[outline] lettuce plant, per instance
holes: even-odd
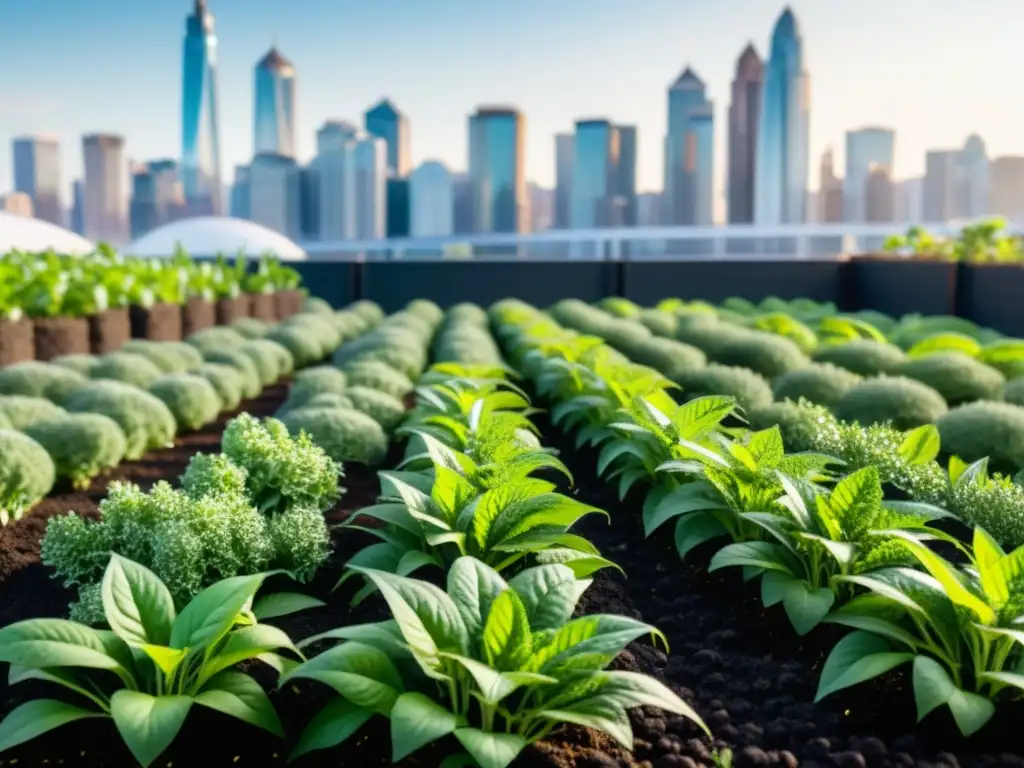
[[[1024,546],[1007,553],[982,528],[975,528],[972,547],[960,546],[970,565],[961,568],[940,556],[909,534],[899,533],[902,543],[921,569],[895,568],[869,574],[845,576],[852,583],[869,591],[832,614],[827,621],[856,629],[837,644],[822,669],[817,698],[873,678],[909,662],[919,721],[941,706],[948,706],[957,726],[965,736],[980,730],[994,714],[996,702],[1024,697],[1024,632],[1019,628],[1024,621]]]
[[[253,599],[268,573],[228,578],[202,591],[178,614],[166,585],[145,567],[114,554],[107,565],[102,582],[102,605],[110,630],[98,630],[66,620],[45,618],[22,621],[0,629],[0,660],[11,663],[10,684],[39,680],[62,685],[90,702],[87,709],[55,699],[36,699],[18,706],[0,724],[0,750],[8,749],[68,723],[89,718],[110,718],[136,760],[144,767],[151,765],[176,737],[193,705],[205,706],[283,737],[282,725],[265,692],[252,677],[233,668],[239,662],[258,659],[281,669],[295,663],[277,653],[283,650],[302,657],[285,632],[257,622],[261,607]]]
[[[688,718],[705,728],[697,713],[658,680],[636,673],[605,669],[627,644],[648,633],[661,637],[655,628],[630,618],[610,615],[589,615],[571,619],[576,603],[591,582],[577,579],[570,568],[555,564],[527,569],[508,581],[472,556],[455,560],[447,577],[447,592],[426,582],[371,569],[361,570],[382,592],[393,618],[384,622],[337,629],[306,640],[303,645],[328,639],[345,641],[283,674],[281,682],[308,678],[328,685],[339,695],[309,725],[292,756],[344,742],[375,714],[390,718],[392,760],[396,762],[439,739],[453,735],[479,768],[506,768],[531,743],[545,737],[561,724],[572,723],[599,729],[631,749],[632,733],[627,710],[640,705],[654,706]]]

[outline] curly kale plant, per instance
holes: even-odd
[[[31,438],[14,430],[0,429],[0,526],[19,520],[28,510],[49,493],[55,482],[56,473],[53,461],[43,446]]]
[[[288,509],[304,507],[326,510],[340,498],[339,479],[343,474],[341,466],[335,461],[307,435],[301,434],[291,437],[286,426],[276,419],[269,418],[262,422],[249,414],[244,413],[227,423],[222,439],[222,451],[233,462],[246,471],[246,490],[260,511],[272,516]]]
[[[104,380],[109,379],[123,382],[146,390],[164,371],[149,358],[139,353],[127,352],[117,352],[98,357],[88,373],[91,379]]]
[[[325,452],[334,462],[343,463],[352,462],[374,467],[382,464],[388,452],[388,438],[380,424],[369,416],[352,408],[351,403],[347,406],[337,404],[321,405],[315,402],[322,398],[340,398],[345,396],[323,394],[318,395],[306,404],[282,415],[281,420],[291,434],[297,437],[303,433]]]
[[[130,385],[114,381],[95,381],[69,398],[66,405],[69,412],[96,413],[110,417],[122,428],[127,439],[126,458],[130,460],[140,459],[148,450],[168,446],[174,439],[178,427],[172,413],[160,399],[149,393]]]
[[[80,373],[63,366],[34,361],[27,361],[0,368],[0,395],[18,395],[47,398],[58,405],[64,406],[70,397],[88,385],[88,379]]]
[[[195,431],[215,421],[223,406],[214,386],[204,377],[189,373],[164,374],[150,385],[149,392],[161,400],[170,410],[181,431]]]
[[[392,761],[396,762],[439,739],[452,734],[466,751],[473,764],[485,768],[507,768],[526,747],[564,724],[578,724],[604,731],[628,748],[633,745],[628,710],[641,705],[653,706],[690,719],[706,730],[696,712],[654,677],[606,669],[625,645],[647,634],[659,634],[653,627],[626,617],[600,614],[571,618],[576,604],[591,581],[577,579],[569,568],[550,564],[521,572],[509,581],[473,557],[462,557],[449,570],[446,591],[425,582],[370,569],[361,572],[380,589],[394,617],[390,621],[342,628],[308,639],[304,644],[330,639],[345,641],[283,674],[282,683],[304,678],[328,684],[339,696],[318,715],[304,733],[292,757],[346,740],[375,714],[391,719]]]
[[[0,395],[0,413],[6,420],[9,428],[22,430],[40,421],[56,418],[67,413],[64,409],[45,398],[20,395]]]
[[[44,447],[53,461],[58,477],[68,477],[75,488],[87,488],[94,477],[106,470],[117,466],[123,459],[127,449],[127,441],[123,431],[117,423],[108,417],[92,413],[61,414],[38,422],[26,428],[24,432]]]
[[[402,402],[391,395],[361,386],[354,386],[346,390],[344,394],[352,403],[355,409],[364,413],[377,421],[386,432],[391,432],[401,423],[405,415],[405,408]]]

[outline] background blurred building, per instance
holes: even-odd
[[[113,134],[92,134],[83,137],[84,179],[83,200],[83,233],[86,238],[95,242],[106,242],[117,245],[127,242],[125,179],[128,171],[124,155],[124,138]]]
[[[190,215],[220,214],[222,210],[221,199],[222,189],[217,80],[217,43],[214,18],[207,8],[205,0],[195,0],[193,14],[187,18],[185,39],[183,44],[182,99],[182,179],[186,203]]]
[[[754,219],[754,199],[757,138],[764,74],[764,64],[753,45],[749,44],[744,50],[737,62],[735,75],[732,85],[732,100],[729,108],[728,145],[728,223],[752,223]]]
[[[44,136],[15,138],[12,143],[12,152],[14,184],[14,191],[26,194],[32,202],[35,217],[61,226],[64,222],[60,190],[60,161],[59,144],[56,138]]]
[[[299,238],[301,222],[301,202],[299,169],[294,158],[274,153],[262,153],[255,156],[249,168],[248,178],[249,194],[249,219],[292,239]]]
[[[889,128],[868,127],[846,133],[846,172],[843,184],[843,220],[848,222],[889,221],[890,218],[876,219],[870,218],[867,211],[868,201],[868,182],[873,169],[882,169],[887,173],[891,183],[894,162],[895,144],[895,132]],[[876,178],[875,187],[881,184]]]
[[[521,233],[529,230],[529,203],[527,197],[525,171],[525,119],[519,109],[503,107],[481,108],[469,118],[468,164],[473,231],[477,233]]]
[[[364,113],[364,123],[366,132],[384,140],[386,144],[387,172],[393,176],[406,177],[411,170],[411,142],[409,121],[389,99],[383,99]]]
[[[412,237],[444,237],[455,233],[455,188],[453,176],[444,164],[439,161],[426,161],[417,167],[410,176],[410,233]]]
[[[273,153],[293,157],[297,155],[296,133],[296,75],[294,65],[282,56],[276,48],[272,48],[254,67],[254,153]]]

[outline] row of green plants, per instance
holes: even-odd
[[[658,368],[692,396],[721,393],[733,395],[746,410],[765,407],[775,401],[804,399],[830,409],[839,419],[864,425],[889,424],[904,430],[934,422],[948,450],[972,462],[989,456],[995,469],[1012,474],[1024,468],[1024,378],[1018,376],[1024,363],[1024,343],[1014,338],[979,342],[959,318],[911,318],[902,331],[891,331],[890,341],[872,325],[857,319],[825,314],[818,324],[818,336],[804,326],[817,345],[809,357],[778,322],[760,327],[750,324],[760,319],[784,317],[797,324],[790,315],[751,314],[745,325],[710,311],[648,310],[675,323],[660,334],[650,330],[656,323],[642,321],[646,314],[629,314],[621,300],[606,303],[604,310],[571,300],[557,303],[551,312],[563,325],[602,337],[633,360]],[[853,338],[860,328],[866,335]],[[906,352],[893,341],[907,345]]]
[[[52,251],[39,253],[12,251],[0,256],[0,318],[15,319],[22,317],[86,317],[113,308],[135,306],[147,308],[159,303],[180,304],[193,297],[209,301],[236,298],[244,293],[257,294],[297,290],[300,285],[300,274],[269,255],[262,258],[251,271],[244,255],[232,261],[220,256],[214,261],[195,261],[180,247],[171,259],[150,259],[125,256],[102,244],[94,253],[82,256],[61,254]]]
[[[330,315],[301,313],[272,326],[252,318],[198,332],[184,342],[131,341],[119,352],[99,356],[77,355],[58,358],[49,363],[30,361],[0,368],[0,525],[18,520],[61,481],[85,489],[97,476],[127,460],[137,460],[149,451],[170,445],[177,435],[202,428],[283,378],[332,354],[343,340],[358,337],[378,323],[381,313],[378,306],[364,302]]]
[[[1011,234],[1008,230],[1009,223],[1005,218],[997,217],[964,226],[957,237],[938,237],[919,225],[909,228],[905,234],[888,237],[883,246],[885,252],[909,257],[959,261],[974,263],[1018,263],[1024,261],[1024,243],[1019,235]]]
[[[238,662],[257,659],[277,669],[280,685],[303,678],[322,682],[339,694],[310,724],[291,757],[342,743],[375,714],[390,719],[393,761],[449,735],[465,749],[442,764],[504,768],[529,744],[566,722],[602,729],[628,746],[633,742],[626,710],[639,705],[657,706],[700,721],[684,702],[651,677],[606,668],[626,643],[656,630],[640,622],[618,616],[571,616],[589,580],[578,575],[606,565],[586,541],[567,532],[573,520],[592,511],[534,475],[543,469],[565,470],[556,457],[539,447],[528,401],[503,368],[491,364],[439,363],[420,380],[415,408],[400,432],[410,439],[400,470],[381,474],[382,499],[352,524],[375,517],[386,525],[374,530],[380,539],[349,561],[346,575],[366,583],[357,600],[379,591],[392,615],[387,621],[339,628],[297,643],[263,620],[314,605],[311,599],[288,592],[255,597],[268,572],[235,576],[206,587],[185,605],[152,570],[117,554],[107,562],[97,594],[109,631],[54,619],[32,620],[0,629],[0,659],[12,663],[12,683],[33,678],[57,682],[86,698],[88,710],[45,698],[23,704],[0,723],[0,749],[7,749],[73,720],[108,716],[142,765],[153,763],[178,734],[192,705],[209,707],[281,736],[284,732],[270,700],[253,678],[233,668]],[[231,476],[245,485],[250,505],[260,511],[259,499],[284,497],[249,477],[297,478],[309,473],[250,471],[227,456],[260,424],[241,422],[237,440],[224,439],[225,456],[194,460],[182,494],[222,493],[229,482],[215,474],[234,464]],[[446,323],[435,340],[435,348],[489,354],[478,317],[470,324]],[[444,586],[406,575],[429,566]],[[342,641],[316,655],[305,654],[327,641]],[[403,548],[398,563],[381,546]],[[400,530],[412,535],[399,542]]]
[[[682,558],[704,543],[716,546],[709,569],[740,568],[746,581],[758,581],[765,606],[781,605],[797,633],[806,634],[825,621],[853,629],[833,648],[821,672],[818,699],[909,664],[919,720],[945,705],[964,735],[979,731],[1001,705],[1024,695],[1024,636],[1018,628],[1024,619],[1024,546],[1008,552],[980,526],[975,528],[966,544],[937,524],[950,514],[936,505],[886,498],[881,473],[872,463],[857,468],[825,454],[787,452],[779,426],[755,431],[746,427],[734,397],[706,395],[678,405],[670,393],[678,386],[651,368],[635,364],[597,338],[577,335],[526,304],[510,300],[492,308],[495,324],[514,364],[532,379],[539,395],[554,403],[552,421],[577,433],[578,442],[599,448],[597,473],[618,485],[623,498],[633,487],[643,487],[643,528],[649,536],[668,523],[674,523],[674,545]],[[924,466],[937,455],[940,441],[935,427],[925,425],[903,438],[896,448],[909,466]],[[958,468],[959,476],[983,473],[983,465]],[[930,545],[936,541],[953,553],[948,560]]]

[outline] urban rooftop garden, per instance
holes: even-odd
[[[15,253],[0,257],[0,686],[0,766],[397,766],[586,768],[696,766],[1020,766],[1024,683],[1024,341],[955,315],[891,314],[805,298],[665,298],[646,307],[620,296],[533,305],[523,296],[443,307],[423,296],[390,313],[366,299],[335,308],[277,260],[130,260],[104,248],[89,257]]]

